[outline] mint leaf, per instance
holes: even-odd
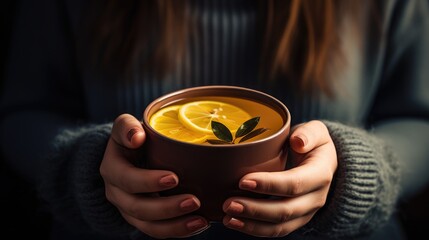
[[[215,121],[211,121],[211,124],[212,130],[215,136],[221,140],[230,143],[233,141],[233,137],[232,134],[228,128],[223,124],[219,122]]]
[[[238,129],[235,135],[235,138],[238,138],[243,136],[251,132],[257,125],[260,119],[260,117],[256,117],[252,118],[243,123]]]
[[[266,128],[259,128],[255,130],[246,135],[241,139],[240,139],[239,143],[246,141],[263,133],[269,129]]]

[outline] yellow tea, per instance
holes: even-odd
[[[247,99],[242,98],[219,96],[204,96],[184,99],[170,103],[160,109],[151,116],[149,122],[152,128],[153,128],[163,135],[176,140],[192,143],[209,144],[235,143],[255,141],[265,138],[279,131],[284,124],[284,120],[278,112],[272,108],[262,103]],[[227,129],[231,134],[227,141],[222,138],[223,134],[228,133]],[[244,128],[251,126],[248,132]],[[241,136],[240,133],[245,133],[247,136]],[[236,138],[233,136],[240,136],[240,139]],[[221,135],[219,140],[219,130]],[[240,126],[243,129],[239,130]]]

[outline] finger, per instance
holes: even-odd
[[[104,180],[130,193],[138,193],[157,192],[177,186],[179,180],[176,174],[170,171],[164,170],[149,170],[135,167],[132,163],[123,158],[119,152],[114,150],[114,148],[109,146],[115,144],[114,141],[109,140],[105,155],[110,157],[104,160],[102,165],[100,168],[100,172]]]
[[[190,236],[195,235],[205,230],[210,226],[207,220],[202,217],[198,216],[185,216],[181,218],[172,219],[160,221],[141,221],[125,214],[124,217],[130,224],[134,226],[141,231],[150,236],[157,239],[176,238],[182,238]]]
[[[304,164],[286,171],[276,172],[256,172],[247,174],[240,180],[239,185],[241,189],[270,195],[287,197],[288,196],[296,196],[305,194],[326,187],[330,185],[333,177],[334,171],[328,164],[322,164],[327,161],[315,157],[311,157],[305,160],[313,164]]]
[[[197,210],[201,205],[200,201],[195,196],[188,194],[184,194],[165,197],[152,197],[145,195],[127,194],[120,189],[112,186],[113,187],[106,188],[106,196],[110,202],[111,202],[118,208],[126,214],[131,216],[137,219],[149,221],[158,220],[177,217]]]
[[[324,144],[328,143],[331,139],[327,127],[320,121],[314,120],[309,122],[301,124],[295,128],[290,137],[290,145],[294,151],[300,153],[304,153],[308,152],[313,149]]]
[[[311,219],[313,215],[309,214],[286,222],[276,224],[264,222],[256,221],[248,219],[242,219],[234,218],[229,216],[225,216],[223,220],[223,224],[227,227],[247,234],[259,237],[283,237],[289,234],[308,223]]]
[[[261,221],[275,223],[287,222],[305,215],[314,214],[319,209],[325,205],[326,201],[326,196],[328,191],[317,191],[299,197],[278,199],[253,199],[249,198],[233,197],[226,200],[223,206],[224,211],[226,214],[236,218],[243,218],[252,219],[256,221]]]
[[[112,137],[115,141],[117,143],[125,147],[133,149],[140,147],[144,141],[146,136],[142,126],[141,122],[139,121],[133,116],[129,114],[122,114],[116,118],[112,130]]]

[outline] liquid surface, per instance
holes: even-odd
[[[212,144],[210,140],[218,140],[218,138],[213,132],[211,121],[219,122],[228,128],[232,134],[233,138],[239,127],[248,120],[255,117],[259,117],[259,121],[254,130],[266,129],[244,142],[249,142],[265,138],[277,132],[284,124],[283,120],[279,113],[270,107],[264,104],[246,99],[230,97],[209,96],[209,97],[190,98],[172,103],[162,108],[153,114],[149,120],[149,124],[159,133],[176,140],[192,143],[208,144]],[[240,142],[239,139],[235,139],[234,143]]]

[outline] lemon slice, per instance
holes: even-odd
[[[179,112],[178,119],[184,126],[193,131],[204,134],[209,134],[213,135],[211,128],[211,121],[214,120],[220,122],[226,126],[234,134],[242,123],[251,118],[251,117],[247,112],[240,108],[231,104],[223,102],[217,101],[198,101],[190,102],[185,104],[180,107]]]
[[[181,105],[172,105],[159,110],[151,116],[149,123],[153,128],[161,134],[170,138],[181,141],[192,143],[202,143],[206,141],[207,137],[206,135],[198,132],[194,132],[188,129],[183,125],[181,123],[178,119],[178,112]]]

